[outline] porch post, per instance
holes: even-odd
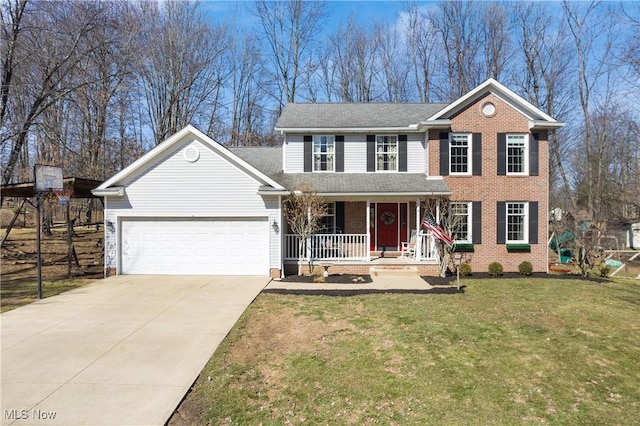
[[[308,234],[306,240],[306,251],[305,255],[306,257],[305,261],[310,262],[312,253],[311,252],[311,234]],[[308,222],[311,222],[311,209],[312,208],[308,207],[307,212],[307,218]]]
[[[370,219],[371,215],[370,214],[371,205],[369,199],[367,199],[366,202],[366,241],[365,254],[366,252],[365,259],[367,261],[371,261],[370,257],[371,237],[370,232],[371,228]]]
[[[415,260],[421,260],[422,254],[422,236],[420,235],[421,227],[421,220],[420,201],[419,197],[416,201],[416,244],[414,254]]]

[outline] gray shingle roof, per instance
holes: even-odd
[[[289,103],[284,108],[276,125],[276,129],[307,128],[371,128],[394,127],[408,127],[427,119],[449,104],[387,103]]]
[[[290,191],[298,188],[302,181],[309,183],[315,191],[321,194],[374,194],[378,193],[411,194],[447,194],[451,192],[443,180],[428,180],[424,174],[417,173],[286,173],[282,172],[282,147],[240,147],[228,149],[233,153]]]

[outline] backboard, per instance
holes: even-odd
[[[34,166],[35,188],[35,192],[47,192],[53,189],[58,189],[63,188],[63,181],[62,168],[53,166],[41,165],[37,164]]]

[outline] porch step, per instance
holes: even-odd
[[[369,272],[372,277],[379,276],[419,276],[418,268],[416,266],[404,265],[378,265],[370,267]]]

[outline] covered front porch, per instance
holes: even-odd
[[[431,233],[423,230],[421,224],[427,205],[435,205],[436,215],[439,215],[439,199],[424,200],[418,199],[411,201],[385,199],[381,200],[327,201],[327,216],[323,218],[323,228],[321,232],[309,236],[302,242],[296,234],[286,233],[283,237],[283,257],[285,262],[331,262],[409,264],[424,263],[437,264],[439,260],[438,246]]]

